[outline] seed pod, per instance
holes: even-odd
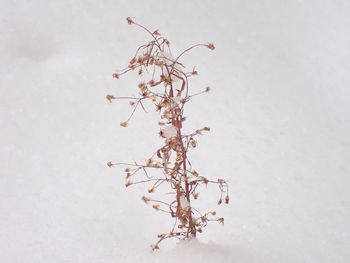
[[[150,202],[152,200],[148,197],[144,196],[142,196],[142,200],[146,203]]]
[[[112,103],[112,100],[115,99],[116,99],[116,97],[112,95],[106,95],[106,99],[111,103]]]
[[[128,125],[128,122],[122,122],[121,121],[120,126],[125,127],[129,126]]]
[[[206,47],[212,50],[216,49],[215,48],[215,46],[211,43],[210,43],[206,45]]]
[[[218,218],[217,220],[219,223],[224,224],[224,218],[220,217],[222,218]]]
[[[229,198],[228,194],[225,198],[225,203],[228,204],[229,202]]]
[[[132,19],[129,17],[126,18],[128,24],[130,25],[134,23]]]
[[[154,209],[158,211],[160,206],[157,204],[152,206]]]

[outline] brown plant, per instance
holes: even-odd
[[[188,78],[199,74],[195,69],[187,73],[184,66],[179,59],[186,53],[194,48],[202,46],[212,50],[216,49],[212,43],[192,45],[174,58],[170,54],[170,42],[160,34],[159,30],[151,31],[128,17],[126,22],[130,25],[135,25],[146,31],[152,37],[149,42],[139,47],[129,63],[128,67],[111,75],[118,79],[129,72],[134,71],[140,76],[147,72],[151,79],[147,82],[140,82],[138,86],[140,96],[134,97],[119,97],[111,95],[105,96],[109,102],[125,99],[130,101],[130,106],[134,108],[126,121],[120,123],[121,126],[126,127],[134,114],[139,107],[146,111],[143,102],[151,99],[160,115],[159,124],[161,128],[159,135],[163,138],[164,142],[163,146],[155,150],[153,154],[144,164],[136,163],[107,163],[108,167],[119,166],[125,166],[126,180],[126,187],[137,184],[146,183],[151,185],[147,193],[153,194],[162,184],[167,184],[172,197],[171,201],[164,201],[146,196],[141,197],[145,203],[152,203],[152,207],[157,211],[168,213],[175,220],[173,228],[168,233],[158,234],[158,241],[152,246],[153,250],[159,248],[159,243],[168,238],[188,239],[196,237],[197,233],[201,233],[203,228],[212,220],[224,224],[224,218],[216,216],[216,211],[202,213],[193,207],[193,200],[199,199],[199,185],[217,184],[221,193],[217,204],[229,202],[227,182],[223,179],[211,180],[205,177],[194,170],[188,156],[188,151],[197,147],[197,137],[210,130],[207,126],[188,134],[183,134],[182,128],[186,118],[183,114],[185,104],[189,102],[192,97],[209,92],[209,87],[198,93],[190,95]],[[145,174],[145,180],[132,180],[139,171]],[[161,171],[160,176],[149,176],[150,169]]]

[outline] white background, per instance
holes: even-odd
[[[195,0],[187,1],[133,0],[77,1],[19,1],[1,0],[0,8],[0,261],[5,263],[78,262],[305,262],[348,262],[350,255],[350,90],[350,2],[346,0],[224,1]],[[190,83],[194,94],[209,85],[212,89],[211,93],[197,98],[188,104],[186,130],[209,126],[213,131],[199,139],[199,148],[190,156],[197,170],[210,178],[225,178],[230,182],[231,202],[230,206],[216,207],[217,189],[209,189],[201,194],[201,205],[225,217],[225,227],[211,224],[196,242],[180,244],[165,242],[160,252],[149,254],[149,245],[156,240],[156,234],[168,231],[173,221],[149,208],[139,199],[148,188],[141,186],[125,189],[122,170],[107,168],[106,161],[143,161],[162,143],[158,135],[157,114],[138,112],[126,130],[118,125],[127,118],[130,108],[126,102],[107,103],[105,94],[128,95],[137,93],[137,78],[130,75],[119,81],[111,78],[113,72],[127,65],[137,47],[149,39],[145,33],[125,22],[127,16],[152,29],[159,29],[170,41],[175,54],[193,44],[213,42],[217,50],[196,49],[183,60],[190,70],[195,65],[200,75]]]

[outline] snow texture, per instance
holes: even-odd
[[[170,125],[171,126],[168,126],[163,129],[161,129],[162,135],[164,137],[168,139],[169,139],[177,135],[177,130],[174,126]]]
[[[192,262],[260,262],[347,263],[350,257],[350,48],[350,2],[346,0],[263,0],[227,1],[193,0],[162,1],[108,0],[102,1],[2,0],[0,4],[0,212],[0,262],[5,263],[31,263]],[[212,179],[223,178],[229,180],[231,205],[217,207],[218,192],[214,188],[202,189],[197,206],[211,210],[216,209],[218,214],[225,217],[225,227],[213,223],[195,240],[180,243],[165,241],[160,252],[149,253],[149,245],[156,240],[156,235],[173,227],[167,216],[154,211],[140,200],[146,189],[141,185],[125,189],[122,170],[106,167],[108,161],[145,161],[161,143],[157,124],[159,116],[151,105],[145,105],[150,113],[137,112],[127,128],[120,127],[119,123],[127,119],[131,109],[127,101],[106,102],[105,94],[118,96],[137,94],[137,81],[135,76],[126,76],[118,80],[110,78],[113,72],[126,66],[138,46],[149,39],[146,33],[124,22],[127,15],[152,29],[158,29],[170,40],[174,57],[192,44],[213,42],[217,48],[213,51],[200,47],[182,58],[189,71],[195,66],[199,74],[190,83],[191,94],[197,93],[210,85],[212,92],[193,98],[185,110],[186,120],[184,128],[187,133],[208,125],[212,132],[199,138],[198,147],[190,153],[192,164],[198,172]]]

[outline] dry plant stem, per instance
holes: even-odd
[[[189,185],[189,181],[187,175],[187,169],[186,165],[187,159],[187,151],[184,146],[183,141],[182,139],[181,140],[181,145],[183,160],[183,174],[185,185],[185,196],[189,204],[188,216],[189,218],[189,226],[188,230],[187,235],[186,237],[190,237],[190,234],[192,237],[196,237],[196,230],[192,217],[191,201],[190,194]],[[181,138],[182,138],[181,130],[181,128],[179,128],[178,132],[178,136]]]
[[[159,134],[164,140],[164,145],[156,150],[151,157],[147,159],[146,164],[132,163],[107,163],[108,167],[117,166],[124,166],[126,175],[126,187],[137,184],[151,184],[148,193],[152,194],[161,186],[168,184],[171,188],[169,193],[174,195],[173,201],[167,202],[145,196],[141,199],[146,203],[153,203],[152,207],[157,211],[168,213],[175,221],[172,230],[168,233],[158,235],[158,240],[151,248],[158,249],[161,242],[166,239],[171,238],[185,239],[194,238],[211,221],[224,222],[223,218],[215,217],[216,211],[202,213],[193,207],[193,199],[197,199],[199,194],[198,190],[200,185],[215,184],[219,186],[220,194],[218,204],[229,202],[227,182],[223,179],[209,180],[194,170],[187,154],[197,146],[196,137],[210,130],[207,126],[188,134],[183,134],[182,126],[186,118],[184,114],[184,106],[195,96],[209,92],[209,87],[202,91],[189,96],[189,78],[198,74],[194,67],[192,72],[184,72],[185,67],[179,60],[183,55],[197,47],[203,46],[213,50],[214,44],[199,44],[191,46],[178,55],[175,59],[170,55],[164,52],[166,46],[171,54],[168,40],[161,36],[158,30],[153,32],[145,27],[134,22],[131,18],[127,18],[128,24],[138,26],[151,35],[152,39],[149,43],[140,46],[131,60],[128,67],[119,72],[113,74],[113,77],[119,79],[122,75],[136,70],[139,76],[146,74],[152,76],[148,82],[140,82],[138,86],[139,90],[139,97],[106,95],[109,102],[116,100],[128,100],[133,109],[126,121],[121,122],[121,126],[126,127],[136,111],[140,106],[146,112],[143,101],[148,100],[152,101],[156,107],[156,111],[160,113],[161,117],[160,125],[161,129]],[[161,171],[162,176],[155,176],[148,172],[149,169]],[[139,172],[143,172],[146,179],[134,179]]]

